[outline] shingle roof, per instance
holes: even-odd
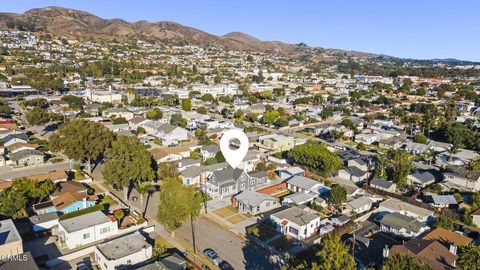
[[[287,181],[287,183],[301,188],[304,189],[308,190],[312,188],[316,185],[321,184],[321,183],[312,179],[306,177],[300,176],[294,176],[294,177]]]
[[[377,186],[387,189],[388,189],[395,183],[378,178],[373,178],[370,182],[370,186],[374,185]]]
[[[44,153],[40,151],[36,150],[32,150],[26,149],[27,150],[23,150],[13,153],[12,152],[9,156],[12,161],[14,161],[22,159],[26,157],[34,155],[37,156],[44,156]]]
[[[427,171],[418,171],[414,173],[410,176],[416,179],[420,182],[422,183],[426,183],[430,181],[435,180],[434,176],[429,172]]]
[[[366,197],[360,197],[351,201],[347,202],[347,206],[348,205],[354,209],[358,209],[364,206],[372,203],[372,200]]]
[[[471,179],[475,180],[479,179],[480,175],[480,173],[479,171],[469,170],[463,167],[454,165],[448,165],[445,170],[445,173],[451,174],[467,179]]]
[[[289,208],[273,214],[270,216],[274,216],[280,220],[287,220],[298,225],[305,225],[314,220],[318,218],[319,218],[319,216],[296,206]]]
[[[430,240],[436,240],[447,246],[452,243],[458,246],[459,247],[465,246],[472,242],[474,240],[471,238],[452,231],[439,227],[437,227],[424,236],[423,239]]]
[[[234,197],[239,201],[240,201],[245,204],[247,204],[253,207],[255,207],[262,203],[263,201],[268,200],[273,201],[277,200],[275,198],[265,194],[254,192],[256,191],[250,191],[246,190],[248,191],[244,191]]]
[[[418,232],[425,226],[414,218],[397,213],[391,213],[387,214],[382,218],[381,223],[394,228],[398,230],[402,229],[406,229],[409,231],[414,232]]]

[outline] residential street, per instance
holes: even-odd
[[[26,168],[8,169],[4,169],[0,170],[0,180],[4,180],[18,178],[28,176],[56,171],[65,171],[70,169],[70,165],[68,161],[66,161],[59,163],[42,165],[37,167],[34,166]]]
[[[211,248],[215,250],[223,260],[227,261],[236,269],[279,269],[279,265],[273,265],[265,254],[263,250],[253,245],[217,224],[203,215],[202,215],[195,221],[196,241],[197,252],[201,252],[206,248]],[[181,228],[176,231],[176,238],[187,243],[192,247],[192,235],[190,222],[186,222]]]

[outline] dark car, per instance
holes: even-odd
[[[213,249],[208,248],[204,250],[203,253],[208,259],[216,265],[218,266],[222,261],[218,255]]]
[[[218,265],[221,270],[234,270],[234,269],[227,261],[223,261]]]
[[[123,187],[119,185],[116,183],[115,182],[112,186],[115,190],[119,191],[123,191]]]

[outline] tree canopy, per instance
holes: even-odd
[[[149,181],[153,181],[155,177],[154,161],[151,153],[147,150],[145,145],[140,142],[138,138],[134,137],[119,136],[117,139],[112,142],[111,148],[107,150],[105,155],[106,159],[105,167],[103,173],[106,183],[111,184],[115,183],[123,187],[128,188],[134,182]]]
[[[403,255],[396,255],[388,258],[384,265],[382,266],[382,270],[427,270],[431,269],[428,266],[421,264],[413,259],[410,255],[405,254],[405,255],[401,254]]]
[[[328,270],[332,269],[341,270],[351,270],[355,269],[355,262],[353,256],[349,252],[349,248],[341,241],[339,236],[334,234],[327,234],[321,241],[321,247],[320,251],[316,254],[318,259],[312,264],[312,269],[319,270]]]
[[[201,208],[201,196],[196,191],[193,186],[184,186],[180,180],[176,178],[168,178],[163,181],[161,188],[158,210],[158,218],[160,223],[168,230],[173,232],[183,224],[187,219],[198,215]]]
[[[70,158],[75,160],[86,161],[88,172],[91,172],[91,162],[100,158],[110,146],[114,138],[114,134],[101,124],[82,119],[76,119],[61,126],[58,131],[49,137],[49,145],[52,151],[62,151]]]
[[[309,143],[305,144],[296,146],[288,152],[288,156],[293,159],[295,163],[309,167],[309,168],[319,172],[325,176],[329,176],[335,172],[343,166],[342,160],[334,153],[328,150],[324,144],[318,143]]]

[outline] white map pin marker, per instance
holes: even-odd
[[[249,141],[247,136],[242,130],[238,129],[232,129],[225,132],[222,136],[220,143],[220,148],[222,153],[226,160],[232,168],[237,168],[243,160],[246,155],[248,151],[249,145]],[[236,138],[240,144],[238,149],[233,148],[231,145],[232,141],[235,141]]]

